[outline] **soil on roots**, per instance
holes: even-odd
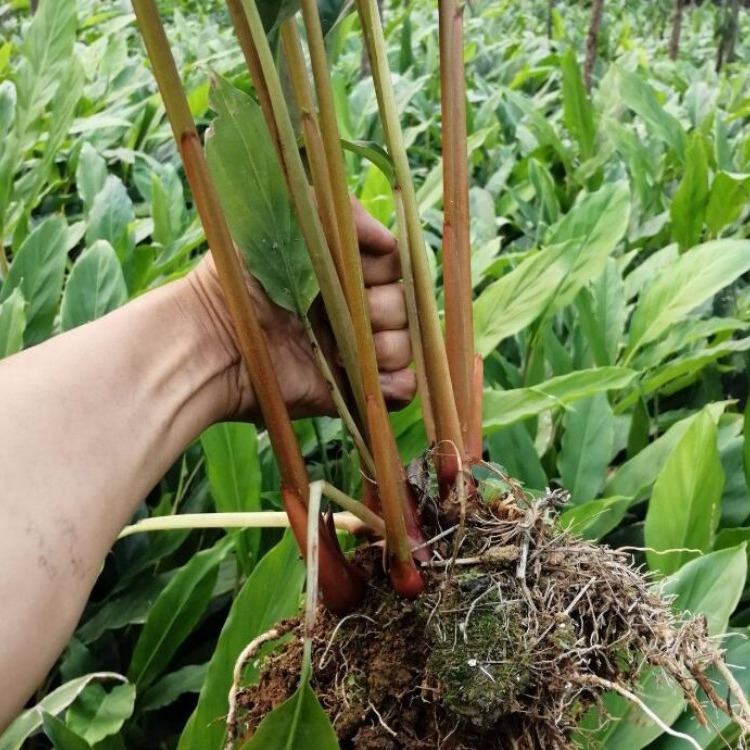
[[[679,618],[623,553],[586,542],[560,529],[553,520],[561,494],[551,493],[533,503],[510,493],[487,505],[433,545],[431,561],[426,564],[427,592],[414,603],[396,598],[382,570],[382,549],[374,547],[358,550],[357,561],[370,572],[369,594],[359,610],[341,619],[321,608],[312,634],[313,686],[336,731],[342,750],[477,750],[567,748],[578,718],[609,689],[632,691],[645,664],[660,667],[677,682],[700,719],[703,711],[693,696],[699,685],[720,708],[726,706],[705,677],[705,671],[722,657],[708,638],[704,618]],[[281,650],[265,658],[259,684],[243,690],[239,697],[239,736],[250,736],[265,715],[297,689],[302,658],[302,624],[287,624],[296,635]]]

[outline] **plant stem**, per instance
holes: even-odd
[[[262,329],[256,315],[229,229],[207,166],[201,145],[169,44],[154,0],[134,0],[133,5],[182,159],[193,196],[216,266],[220,282],[232,320],[241,353],[249,374],[279,465],[282,478],[282,496],[299,546],[304,550],[306,546],[307,523],[306,502],[309,491],[307,473],[278,382]],[[337,540],[321,535],[321,583],[327,605],[336,609],[346,609],[358,600],[360,587],[348,569],[337,562]]]
[[[257,7],[254,0],[241,0],[249,30],[259,63],[258,78],[253,78],[256,90],[263,88],[267,91],[272,117],[279,135],[280,150],[292,200],[321,290],[322,296],[359,412],[364,419],[366,409],[355,342],[356,335],[331,253],[327,245],[322,225],[311,196],[304,167],[298,150],[296,138],[286,105],[280,81]]]
[[[468,151],[467,139],[463,20],[464,0],[439,0],[439,32],[443,157],[443,272],[445,303],[445,337],[454,395],[464,444],[468,444],[472,405],[472,388],[474,361],[472,293],[470,253]]]
[[[350,202],[325,46],[316,0],[302,0],[302,7],[320,116],[320,125],[340,242],[341,262],[340,267],[342,284],[356,333],[356,342],[364,391],[368,407],[368,429],[372,444],[382,509],[386,524],[388,547],[405,553],[397,552],[398,565],[409,564],[416,571],[411,558],[404,515],[408,502],[404,477],[390,470],[391,460],[400,465],[395,438],[389,424],[386,406],[380,385],[376,352],[366,299],[358,246],[358,239]],[[409,596],[410,591],[400,591],[400,574],[396,573],[393,582],[398,592]],[[376,439],[373,433],[377,430],[382,431]],[[402,522],[392,523],[397,516]],[[393,486],[384,486],[391,481]]]
[[[439,449],[438,478],[443,489],[452,487],[458,471],[458,456],[464,455],[463,441],[452,386],[446,351],[440,326],[433,285],[426,256],[426,248],[397,107],[389,72],[386,46],[375,0],[356,0],[370,59],[379,108],[389,152],[394,162],[397,186],[402,191],[410,256],[414,279],[415,295],[420,317],[420,329],[425,357],[426,371],[435,422],[438,446],[449,444],[448,450]]]

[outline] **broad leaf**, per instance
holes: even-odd
[[[66,683],[50,693],[35,706],[27,710],[13,721],[0,738],[0,750],[21,750],[25,740],[41,726],[44,714],[57,715],[66,709],[81,693],[87,686],[95,682],[109,681],[113,680],[122,682],[126,682],[125,678],[118,674],[109,672],[100,672],[86,675]]]
[[[139,710],[144,711],[154,711],[169,705],[186,693],[200,693],[205,680],[208,664],[189,665],[165,676],[145,691],[139,701]]]
[[[258,454],[257,430],[253,425],[241,423],[222,423],[213,426],[202,434],[201,442],[206,458],[209,482],[216,509],[220,512],[244,512],[261,510],[261,472]],[[249,573],[254,565],[260,536],[259,529],[237,530],[231,535],[237,549],[237,557],[243,569]]]
[[[225,734],[224,718],[227,708],[227,695],[231,685],[234,665],[242,649],[253,639],[270,628],[280,619],[294,615],[298,609],[305,574],[294,539],[288,532],[283,540],[264,556],[237,596],[225,623],[210,661],[206,678],[197,706],[180,738],[178,750],[193,750],[197,748],[223,748]],[[250,667],[245,673],[249,681],[258,673]]]
[[[24,345],[30,346],[45,340],[51,333],[54,318],[57,312],[62,289],[66,257],[67,226],[63,217],[51,217],[38,226],[25,240],[14,257],[9,274],[0,292],[0,303],[8,299],[15,288],[19,287],[27,303],[26,314],[26,326],[24,334]]]
[[[683,320],[686,315],[750,269],[750,242],[742,240],[715,240],[693,248],[666,267],[649,283],[641,295],[632,318],[629,333],[627,362],[642,347],[662,335],[673,325]]]
[[[268,750],[275,748],[286,750],[338,750],[339,747],[335,733],[310,684],[306,682],[286,701],[271,712],[260,723],[252,738],[242,745],[241,750]]]
[[[0,359],[20,351],[23,347],[23,335],[26,324],[26,304],[20,288],[15,288],[4,302],[0,303]]]
[[[628,223],[630,200],[627,185],[623,183],[612,183],[580,200],[551,232],[551,247],[531,256],[512,271],[487,287],[474,303],[475,329],[475,344],[477,351],[486,356],[505,338],[520,331],[540,316],[560,309],[573,301],[581,288],[604,271],[608,258],[624,235]]]
[[[122,181],[113,175],[109,175],[106,180],[103,188],[95,197],[89,214],[86,232],[86,242],[89,247],[99,240],[104,240],[117,250],[120,258],[124,261],[130,227],[135,218],[133,204]]]
[[[648,445],[631,459],[622,464],[612,478],[607,481],[603,492],[608,495],[622,495],[637,498],[652,486],[666,461],[698,414],[694,414],[670,426],[668,431]],[[727,407],[727,403],[710,404],[706,409],[715,423]]]
[[[220,563],[229,550],[228,540],[224,539],[211,548],[195,555],[171,580],[154,604],[135,647],[128,672],[128,678],[142,689],[159,677],[184,640],[191,632],[202,616],[210,600],[217,577]]]
[[[697,244],[701,239],[708,197],[708,160],[702,134],[696,132],[691,139],[687,152],[684,175],[675,193],[671,207],[672,233],[673,239],[679,243],[680,248],[683,252]]]
[[[96,197],[103,189],[107,178],[107,165],[104,159],[90,143],[85,142],[81,149],[76,174],[76,184],[78,192],[87,214],[91,211]]]
[[[547,380],[538,386],[504,391],[486,389],[484,397],[484,411],[483,428],[486,433],[529,417],[535,416],[548,409],[566,406],[580,399],[605,391],[626,388],[636,376],[635,372],[626,368],[608,367],[579,371]]]
[[[43,718],[43,728],[46,735],[52,742],[55,750],[92,750],[90,744],[82,737],[57,718],[48,713],[44,713]]]
[[[718,172],[714,178],[710,192],[706,214],[706,222],[710,231],[713,236],[718,235],[720,231],[737,220],[750,199],[750,175],[725,172]]]
[[[536,450],[534,443],[525,425],[517,423],[493,432],[488,439],[488,448],[491,460],[503,466],[507,473],[524,484],[527,488],[543,490],[549,483]]]
[[[738,546],[713,552],[688,562],[662,582],[658,588],[665,596],[676,596],[675,605],[681,611],[688,611],[692,614],[702,614],[707,618],[709,635],[718,635],[726,631],[730,616],[739,602],[744,588],[747,574],[747,555],[746,542]]]
[[[294,212],[274,146],[266,128],[260,108],[250,97],[216,75],[211,97],[218,116],[206,138],[206,155],[235,242],[243,256],[249,270],[260,282],[271,299],[279,305],[294,312],[306,313],[318,291],[314,273]]]
[[[94,320],[119,307],[127,301],[128,293],[121,265],[113,248],[107,241],[99,240],[77,259],[68,278],[63,295],[61,306],[61,326],[64,331]]]
[[[724,482],[724,477],[716,441],[717,436],[716,423],[705,409],[694,419],[665,463],[656,480],[649,504],[645,525],[645,543],[648,548],[647,557],[650,569],[665,574],[673,573],[701,552],[707,552],[712,548],[719,517],[719,503]]]
[[[593,108],[588,95],[584,87],[580,69],[576,57],[576,49],[571,45],[562,56],[560,62],[560,66],[562,74],[563,114],[565,125],[578,141],[582,159],[590,159],[594,154],[596,135],[596,127]]]
[[[67,711],[66,720],[68,727],[89,743],[95,745],[106,737],[117,734],[126,720],[132,715],[135,703],[136,692],[133,683],[115,686],[109,693],[100,685],[92,685],[86,688]]]
[[[566,412],[563,421],[564,432],[558,462],[563,486],[571,493],[571,502],[577,505],[594,499],[604,482],[606,470],[613,453],[614,441],[614,416],[605,393],[601,392],[593,396],[579,401]]]
[[[611,497],[591,501],[572,507],[560,515],[560,524],[584,538],[596,541],[617,527],[624,517],[633,498],[625,497]]]

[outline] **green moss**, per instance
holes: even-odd
[[[429,632],[432,642],[432,649],[428,664],[429,673],[441,684],[443,701],[448,708],[482,728],[491,728],[508,709],[516,696],[527,686],[529,678],[529,661],[522,610],[518,602],[505,601],[488,576],[475,572],[458,576],[443,597],[438,610],[432,617]]]

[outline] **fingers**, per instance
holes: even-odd
[[[392,372],[408,367],[412,357],[408,331],[404,330],[396,331],[381,331],[374,334],[375,348],[379,371]]]
[[[394,252],[389,254],[380,256],[364,254],[361,257],[363,276],[365,286],[369,287],[396,282],[401,279],[401,270],[399,254]]]
[[[394,331],[406,328],[408,323],[405,301],[401,284],[397,282],[373,287],[366,290],[366,294],[372,327],[374,332],[383,331]]]
[[[392,234],[379,222],[368,213],[356,199],[352,198],[352,209],[359,242],[360,250],[363,255],[383,256],[396,253],[396,242]]]
[[[398,371],[380,374],[380,382],[384,397],[389,408],[394,409],[401,408],[409,404],[413,399],[416,394],[417,387],[416,374],[411,370],[403,369]]]

